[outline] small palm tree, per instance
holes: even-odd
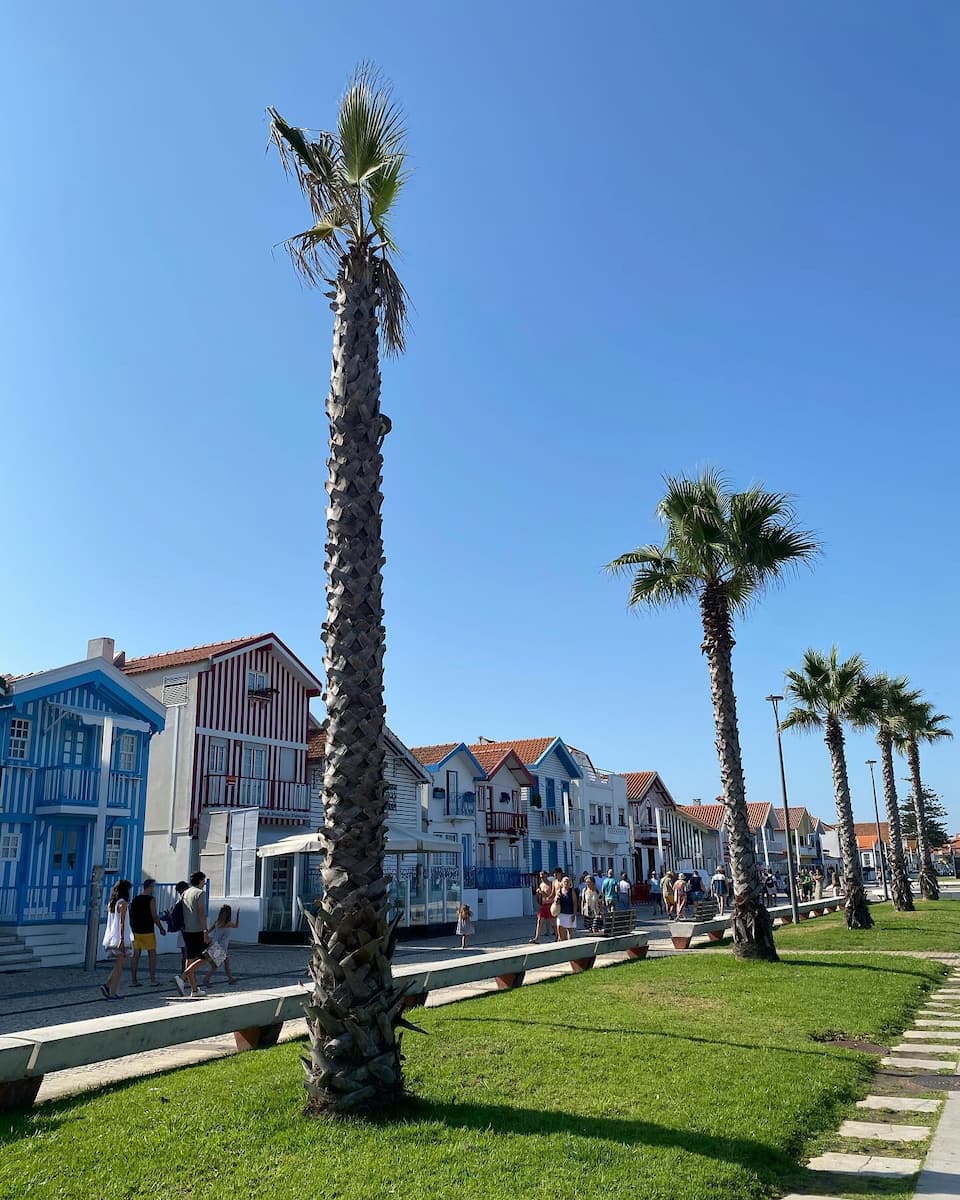
[[[876,739],[881,755],[883,791],[889,834],[889,851],[888,860],[892,900],[896,911],[914,911],[914,904],[904,856],[899,804],[896,786],[893,755],[894,732],[902,715],[919,699],[919,693],[911,690],[905,676],[893,677],[878,672],[866,680],[864,717],[868,726],[876,729]]]
[[[917,694],[915,701],[900,713],[893,735],[893,742],[899,752],[906,755],[911,775],[914,811],[916,817],[918,849],[920,861],[919,886],[921,897],[926,900],[938,900],[940,895],[938,877],[933,866],[930,842],[927,830],[926,802],[921,778],[919,748],[920,743],[933,743],[954,736],[946,724],[950,717],[935,712],[932,705]]]
[[[795,704],[782,723],[783,729],[822,730],[831,760],[843,866],[846,923],[849,929],[869,928],[874,924],[862,882],[845,757],[843,724],[849,722],[862,725],[867,723],[867,699],[865,693],[865,663],[858,654],[840,662],[835,645],[828,657],[811,649],[806,652],[801,670],[786,672],[786,691]]]
[[[764,892],[749,826],[732,669],[734,618],[742,616],[766,586],[781,579],[788,569],[811,561],[820,551],[814,536],[799,529],[789,498],[785,494],[767,492],[758,486],[743,492],[731,492],[721,474],[707,470],[698,478],[666,478],[667,491],[656,510],[666,532],[663,545],[644,545],[615,559],[607,569],[617,573],[633,573],[629,601],[631,608],[666,606],[694,600],[699,606],[703,630],[702,652],[707,656],[735,899],[733,914],[734,954],[747,958],[777,959],[771,920],[762,901]]]
[[[402,989],[393,982],[391,967],[395,929],[387,923],[388,889],[384,875],[385,819],[383,662],[385,643],[382,600],[382,441],[391,424],[380,410],[379,350],[397,354],[404,349],[407,297],[390,258],[396,250],[388,222],[405,177],[405,133],[401,112],[374,70],[360,66],[341,101],[335,132],[310,132],[290,126],[271,108],[271,135],[286,170],[294,174],[312,212],[313,225],[286,242],[296,268],[309,285],[329,284],[334,320],[332,376],[326,406],[330,429],[327,492],[327,617],[324,627],[327,719],[324,783],[323,896],[315,917],[311,915],[313,996],[306,1008],[312,1051],[305,1061],[308,1114],[358,1114],[395,1106],[404,1093],[397,1025],[404,1025]]]

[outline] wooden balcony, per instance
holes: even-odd
[[[510,810],[487,810],[485,814],[486,820],[486,831],[488,835],[504,835],[514,837],[519,837],[527,834],[528,824],[528,814]]]

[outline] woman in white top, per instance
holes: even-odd
[[[132,950],[132,934],[129,921],[129,902],[132,885],[129,880],[120,880],[114,886],[111,892],[109,902],[106,929],[103,940],[103,948],[114,961],[113,970],[105,983],[99,987],[104,999],[109,1000],[117,999],[119,985],[127,959]]]

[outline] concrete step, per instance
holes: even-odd
[[[866,1110],[911,1112],[916,1113],[937,1113],[942,1103],[940,1099],[915,1099],[907,1097],[892,1096],[868,1095],[865,1099],[857,1102],[857,1108]]]

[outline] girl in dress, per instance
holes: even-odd
[[[468,948],[469,939],[474,932],[473,914],[470,906],[466,904],[462,904],[458,909],[458,918],[456,930],[457,935],[461,937],[460,949],[464,949]]]
[[[132,883],[128,880],[120,880],[114,886],[110,894],[106,929],[103,940],[104,951],[114,960],[113,970],[105,983],[100,986],[101,995],[107,1000],[117,999],[119,985],[127,959],[132,949],[132,933],[130,927],[128,910]]]
[[[209,941],[205,957],[210,966],[204,984],[209,988],[213,975],[222,963],[226,971],[228,984],[235,984],[238,978],[232,974],[229,958],[230,931],[239,927],[239,907],[235,918],[231,920],[232,914],[231,905],[223,905],[214,924],[208,930]]]

